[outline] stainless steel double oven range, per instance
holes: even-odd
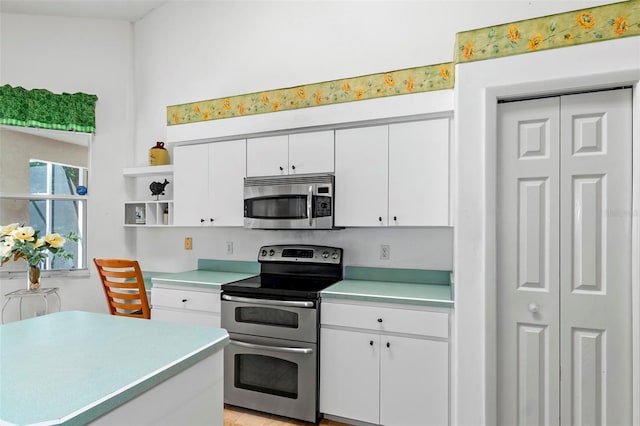
[[[261,268],[260,276],[222,285],[221,326],[229,332],[231,343],[225,349],[224,403],[313,422],[319,421],[319,345],[320,291],[342,278],[342,248],[304,245],[274,245],[261,247],[258,257]]]

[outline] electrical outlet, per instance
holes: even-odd
[[[229,255],[233,254],[233,249],[234,244],[233,241],[227,241],[226,244],[226,253]]]
[[[389,260],[390,258],[390,246],[388,245],[380,245],[379,256],[380,260]]]
[[[190,237],[185,237],[184,242],[184,249],[187,250],[191,250],[192,248],[192,238]]]

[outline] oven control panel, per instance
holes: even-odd
[[[288,262],[292,263],[296,262],[328,264],[342,264],[342,249],[334,247],[307,245],[271,245],[264,246],[259,250],[258,259],[259,262]]]

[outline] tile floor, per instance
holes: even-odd
[[[226,405],[224,409],[224,426],[309,426],[314,424],[306,422],[277,416]],[[347,426],[347,424],[324,419],[318,424],[321,426]]]

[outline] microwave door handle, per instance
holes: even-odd
[[[310,185],[308,190],[307,205],[307,213],[309,221],[309,226],[313,226],[312,207],[313,187],[313,185]]]

